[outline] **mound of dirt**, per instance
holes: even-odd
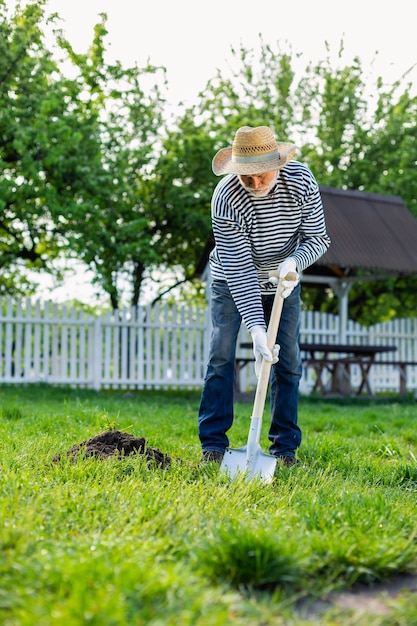
[[[70,457],[74,458],[78,456],[89,457],[93,456],[102,459],[115,456],[125,457],[130,455],[139,454],[145,457],[149,465],[165,468],[171,465],[171,459],[168,455],[157,449],[146,446],[146,439],[142,437],[137,438],[130,434],[122,431],[115,430],[105,432],[75,445],[65,454],[58,454],[53,457],[53,461],[57,462],[64,456]]]

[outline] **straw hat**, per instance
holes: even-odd
[[[294,156],[296,148],[293,144],[277,142],[271,129],[266,126],[253,127],[245,126],[237,129],[232,147],[225,148],[218,151],[212,160],[212,167],[214,174],[219,175],[230,173],[241,175],[251,175],[279,169],[286,165]]]

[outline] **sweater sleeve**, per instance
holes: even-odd
[[[261,292],[255,266],[253,261],[249,233],[249,225],[238,211],[221,196],[213,199],[212,227],[216,243],[216,251],[224,272],[231,294],[248,330],[257,324],[266,328],[262,304]]]

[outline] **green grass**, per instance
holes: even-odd
[[[407,626],[417,624],[417,601],[412,594],[401,593],[383,615],[365,615],[332,606],[307,619],[300,606],[308,606],[333,591],[347,590],[356,585],[374,585],[417,570],[417,403],[412,400],[335,401],[303,398],[300,403],[300,421],[304,439],[298,455],[302,466],[280,469],[272,485],[238,478],[230,482],[214,465],[199,467],[200,449],[197,433],[198,394],[194,392],[95,392],[85,390],[0,386],[0,623],[5,626],[71,626],[89,624],[100,626],[182,626],[344,624]],[[148,444],[171,456],[174,464],[166,470],[148,467],[142,457],[64,460],[53,464],[52,457],[108,429],[116,428],[147,439]],[[252,404],[237,403],[235,424],[230,434],[232,448],[246,444]],[[265,416],[261,445],[267,451],[267,420]]]

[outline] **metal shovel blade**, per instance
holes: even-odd
[[[270,483],[273,479],[276,467],[277,459],[273,456],[263,452],[260,446],[248,455],[248,447],[246,446],[236,449],[227,449],[223,458],[220,470],[226,474],[231,478],[235,478],[237,474],[241,473],[245,474],[246,479],[258,478],[266,483]]]
[[[248,436],[247,445],[241,448],[235,449],[226,449],[220,468],[220,470],[229,475],[230,478],[234,478],[238,473],[244,473],[247,480],[255,477],[260,478],[263,482],[268,483],[272,481],[276,467],[277,460],[274,456],[264,453],[259,444],[262,420],[258,417],[252,416],[251,423]]]

